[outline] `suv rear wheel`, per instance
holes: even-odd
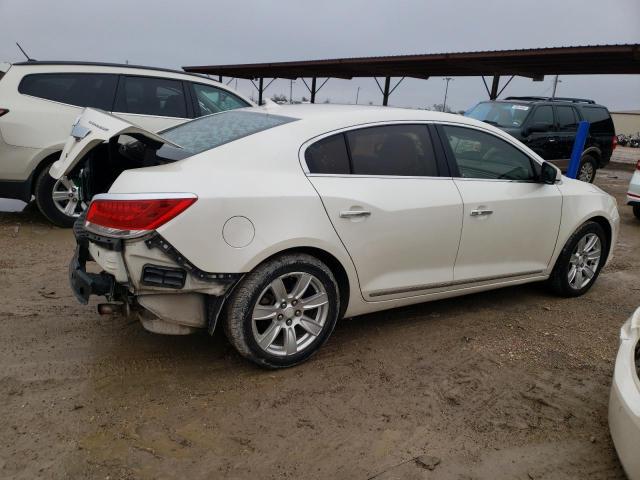
[[[593,183],[596,175],[597,165],[595,160],[591,155],[586,155],[582,158],[577,177],[581,181],[589,183]]]
[[[67,228],[72,226],[75,221],[86,208],[86,204],[80,200],[80,190],[75,179],[67,177],[61,177],[58,181],[50,176],[48,166],[37,176],[34,192],[37,205],[44,216],[50,221],[58,226]]]

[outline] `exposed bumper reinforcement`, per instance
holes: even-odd
[[[69,279],[72,291],[77,300],[83,304],[87,304],[91,295],[112,296],[114,289],[115,281],[112,275],[105,273],[96,274],[86,272],[86,263],[89,254],[87,246],[78,244],[76,248],[76,251],[72,260],[69,265]]]

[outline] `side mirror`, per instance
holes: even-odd
[[[540,183],[548,184],[550,185],[555,184],[558,178],[558,174],[559,172],[557,168],[547,162],[543,162],[542,167],[541,165]]]

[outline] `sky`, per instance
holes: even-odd
[[[30,56],[39,60],[71,60],[115,62],[174,68],[186,65],[211,65],[350,57],[625,43],[640,43],[640,0],[497,0],[295,0],[235,0],[231,1],[197,0],[168,1],[160,0],[0,0],[0,61],[15,62],[25,60],[14,43],[19,41]],[[614,110],[640,110],[640,75],[592,75],[588,76],[561,76],[556,95],[592,98]],[[357,94],[359,103],[381,104],[382,96],[372,78],[349,80],[331,79],[318,94],[317,102],[329,99],[333,103],[355,103]],[[391,96],[390,105],[425,108],[443,101],[445,82],[438,76],[426,80],[406,79]],[[479,77],[458,78],[450,82],[447,103],[453,110],[464,110],[488,96]],[[516,77],[502,95],[550,95],[554,77],[547,76],[542,83]],[[282,94],[289,96],[289,80],[275,80],[265,95]],[[246,96],[255,95],[255,89],[248,80],[237,80],[230,83]],[[292,85],[294,99],[309,93],[300,79]]]

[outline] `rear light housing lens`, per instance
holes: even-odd
[[[132,238],[142,236],[154,230],[170,221],[196,202],[197,198],[194,194],[105,194],[95,196],[88,209],[85,221],[85,228],[94,233],[101,235],[118,238]]]
[[[615,149],[618,145],[618,139],[616,135],[615,134],[612,138],[612,142],[611,147],[612,145],[612,150],[616,150]]]
[[[1,117],[6,114],[9,113],[9,110],[4,108],[0,108],[0,117]]]
[[[636,165],[636,170],[639,171],[640,171],[640,161],[639,159]]]

